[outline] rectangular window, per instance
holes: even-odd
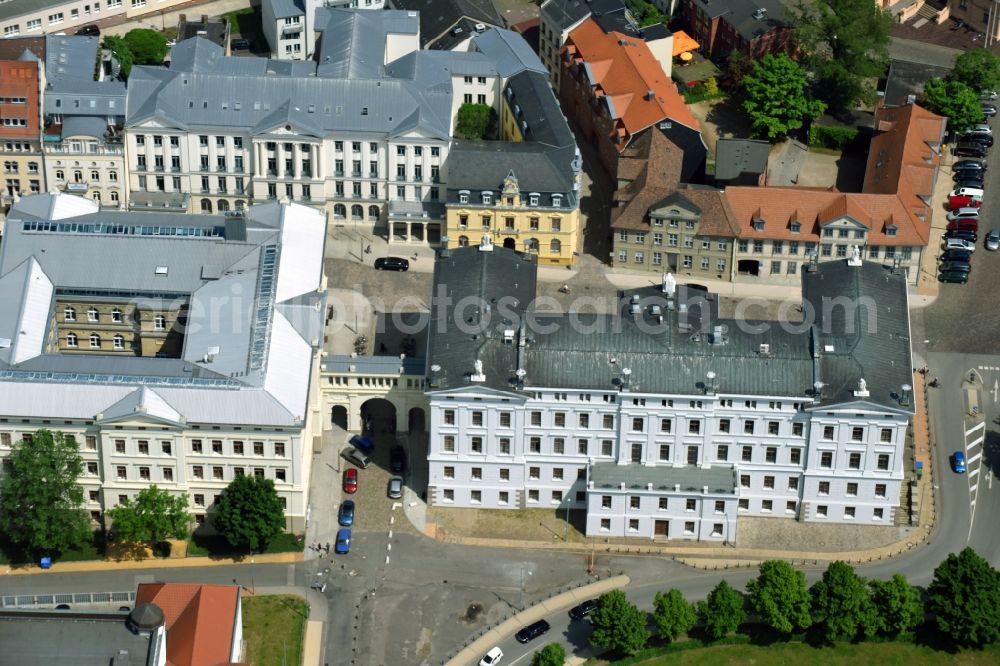
[[[775,476],[764,476],[764,488],[766,489],[773,490],[775,486]]]
[[[541,441],[540,437],[531,437],[529,440],[529,453],[541,453]]]
[[[856,511],[855,507],[845,507],[844,512],[844,519],[854,519],[856,516]]]
[[[700,420],[690,420],[688,426],[689,424],[689,434],[700,434]]]
[[[777,456],[777,447],[767,447],[765,451],[765,462],[770,463],[775,463]]]
[[[877,498],[884,499],[886,496],[886,492],[887,488],[886,484],[875,484],[875,497]]]
[[[631,432],[644,432],[644,419],[641,417],[634,417],[632,420]]]
[[[752,457],[753,447],[745,445],[741,449],[741,460],[744,462],[752,462]]]
[[[672,433],[672,419],[666,418],[660,418],[660,433]]]
[[[499,425],[502,427],[510,427],[511,423],[511,412],[499,412]]]
[[[455,437],[452,435],[445,435],[442,439],[442,445],[443,451],[448,452],[455,452]]]
[[[729,433],[731,425],[730,419],[720,419],[719,424],[719,432],[724,433]]]
[[[788,479],[787,487],[789,491],[797,491],[799,483],[799,477],[792,477]]]
[[[886,428],[882,428],[880,431],[880,442],[885,443],[892,443],[892,429]]]
[[[510,438],[506,437],[501,437],[499,440],[499,453],[505,455],[510,455]]]
[[[470,443],[470,448],[471,452],[476,453],[482,453],[483,442],[482,437],[477,436],[471,438]]]
[[[740,476],[740,484],[742,488],[750,488],[750,475],[746,474]]]
[[[825,451],[820,453],[820,467],[825,468],[832,468],[833,464],[833,452]]]
[[[697,506],[696,504],[696,500],[692,498],[688,498],[690,499],[686,499],[685,508],[686,511],[696,511]]]
[[[659,447],[659,461],[670,461],[670,446],[666,444],[661,444]]]
[[[823,433],[823,440],[833,440],[835,435],[835,431],[833,426],[824,426]]]
[[[728,461],[728,457],[729,445],[717,445],[717,453],[716,457],[718,461]]]
[[[451,425],[455,424],[455,410],[444,410],[444,423]]]
[[[852,427],[851,441],[863,441],[864,437],[864,427]]]
[[[588,455],[588,440],[584,439],[578,439],[578,455]]]
[[[471,470],[471,480],[482,480],[482,467],[472,467]]]
[[[849,454],[849,465],[848,465],[850,469],[860,469],[861,463],[861,454],[857,452],[853,452]]]
[[[877,470],[889,470],[889,454],[879,454],[877,460]]]
[[[560,455],[564,454],[565,450],[565,442],[564,438],[554,438],[553,443],[553,453]]]
[[[856,497],[858,490],[858,484],[854,482],[850,482],[847,484],[846,495],[852,497]]]
[[[829,495],[830,487],[830,482],[826,481],[821,481],[818,485],[818,494],[824,496]]]
[[[483,411],[472,411],[472,426],[483,426]]]
[[[448,479],[455,479],[455,466],[445,466],[443,469],[443,478]]]

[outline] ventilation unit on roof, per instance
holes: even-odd
[[[757,20],[761,20],[765,18],[766,14],[766,9],[762,8],[758,8],[753,14],[753,18]]]
[[[476,23],[474,27],[475,31],[479,33],[484,32],[486,29],[486,25],[482,23]]]
[[[761,343],[759,346],[759,354],[762,356],[770,356],[770,345],[767,343]]]
[[[646,93],[645,98],[647,100],[653,100],[655,97],[655,93],[652,89],[648,89]]]

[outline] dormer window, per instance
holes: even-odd
[[[461,190],[458,195],[459,199],[459,203],[467,204],[469,200],[469,191],[465,190]]]
[[[538,206],[539,202],[539,193],[529,193],[529,206]]]
[[[562,204],[561,205],[562,195],[560,194],[553,194],[552,197],[552,205],[555,207],[560,207]]]
[[[754,231],[764,231],[765,222],[762,218],[754,218],[752,221],[752,227]]]
[[[798,221],[792,221],[790,224],[790,231],[793,233],[801,233],[801,223]]]
[[[491,205],[493,196],[492,192],[487,192],[485,191],[481,193],[482,203],[485,205]]]
[[[897,227],[894,225],[887,225],[886,228],[886,235],[892,237],[897,235]]]

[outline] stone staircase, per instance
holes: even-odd
[[[916,20],[924,19],[930,23],[937,23],[940,12],[936,7],[929,3],[925,2],[918,10],[916,14]]]

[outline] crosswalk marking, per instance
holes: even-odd
[[[972,456],[968,458],[967,464],[971,464],[975,462],[982,457],[982,452],[979,452]]]
[[[968,436],[980,429],[985,429],[985,421],[981,421],[976,425],[969,429],[965,431],[965,435]]]

